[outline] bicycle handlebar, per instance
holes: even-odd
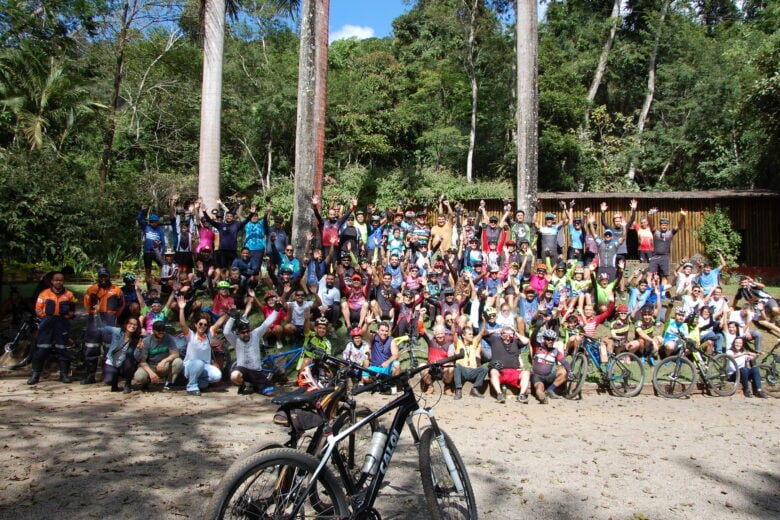
[[[464,358],[464,353],[461,352],[457,354],[413,369],[409,369],[396,376],[391,376],[367,385],[362,385],[353,389],[351,394],[356,395],[364,392],[373,391],[379,387],[385,386],[395,381],[403,380],[407,380],[416,374],[435,365],[441,366],[458,360]]]

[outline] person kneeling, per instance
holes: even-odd
[[[541,334],[541,340],[533,355],[531,381],[540,404],[547,404],[548,399],[556,399],[560,398],[555,391],[558,387],[564,383],[571,368],[569,364],[565,359],[561,348],[563,344],[556,343],[557,333],[551,329],[544,329]],[[556,367],[556,363],[562,365]]]
[[[517,400],[522,403],[527,403],[529,388],[530,372],[523,369],[523,364],[520,356],[522,348],[530,343],[529,338],[518,334],[511,327],[503,327],[499,337],[491,336],[488,340],[491,345],[493,357],[489,366],[490,385],[496,393],[497,402],[505,403],[505,397],[502,391],[501,385],[506,385],[519,389]]]

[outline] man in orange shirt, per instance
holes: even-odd
[[[62,272],[54,272],[51,277],[51,287],[40,292],[36,300],[35,311],[40,320],[37,338],[37,347],[32,360],[32,373],[27,382],[28,385],[34,385],[38,383],[42,371],[49,354],[53,351],[58,359],[60,368],[60,383],[72,383],[69,376],[70,362],[68,352],[65,347],[69,339],[70,321],[73,317],[77,301],[73,293],[63,287],[65,279]]]
[[[96,314],[100,313],[100,320],[104,326],[117,326],[117,318],[121,313],[124,307],[124,297],[121,288],[111,283],[109,270],[103,267],[98,270],[98,282],[90,286],[84,294],[84,305],[89,316],[85,336],[85,360],[86,374],[80,384],[95,384],[95,374],[100,354],[101,344],[110,342],[110,338],[103,338],[97,326]]]

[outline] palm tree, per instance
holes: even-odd
[[[208,207],[214,207],[214,201],[219,197],[220,185],[221,110],[223,61],[226,14],[235,20],[241,7],[245,6],[252,0],[200,0],[201,4],[200,16],[202,20],[203,40],[203,64],[199,161],[199,187],[198,192]],[[284,10],[291,14],[298,6],[298,0],[273,0],[276,14]]]
[[[537,70],[538,37],[537,26],[537,7],[536,0],[516,0],[517,86],[516,138],[517,142],[517,208],[526,210],[527,217],[532,218],[535,210],[533,203],[537,197],[538,177],[538,93]]]

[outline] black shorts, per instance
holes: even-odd
[[[237,255],[236,251],[232,250],[217,250],[215,256],[215,263],[218,268],[230,268]]]
[[[646,272],[651,273],[657,273],[661,276],[669,276],[670,272],[670,259],[669,255],[654,255],[650,257],[649,265]]]
[[[193,256],[191,252],[176,252],[174,256],[174,260],[177,265],[181,268],[186,266],[186,271],[189,272],[193,270],[194,264]]]
[[[143,252],[143,261],[145,269],[151,269],[154,262],[159,266],[161,266],[162,262],[160,257],[158,253],[154,252]]]
[[[542,383],[546,386],[548,386],[554,382],[556,375],[556,371],[554,367],[550,374],[546,376],[539,375],[532,373],[531,378],[531,383],[534,384],[538,383]]]

